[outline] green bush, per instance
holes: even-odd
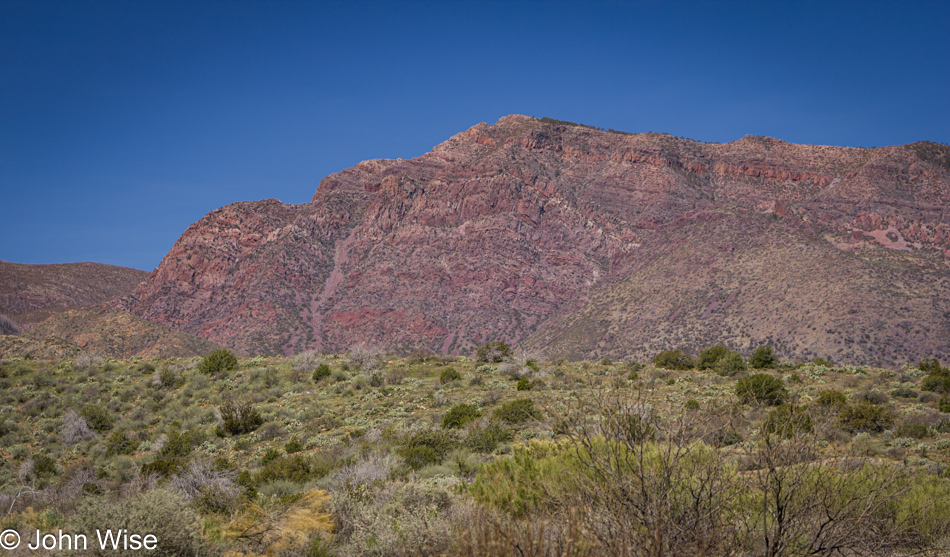
[[[899,387],[899,388],[892,390],[890,394],[896,398],[917,398],[919,393],[913,389],[908,388],[904,387]]]
[[[691,359],[685,355],[683,351],[679,350],[666,350],[659,353],[654,357],[653,362],[656,367],[675,370],[687,370],[693,368],[693,363]]]
[[[507,344],[501,341],[492,341],[484,344],[476,349],[476,361],[486,363],[497,363],[512,357],[512,350]]]
[[[249,403],[236,404],[232,401],[228,399],[219,409],[222,422],[221,426],[224,431],[232,435],[239,435],[253,431],[263,424],[264,420],[258,411]]]
[[[727,347],[720,345],[716,345],[702,350],[699,355],[696,362],[696,368],[702,370],[713,369],[719,361],[730,353]]]
[[[161,456],[149,463],[143,463],[141,470],[142,475],[149,475],[153,474],[162,477],[169,477],[184,470],[184,462],[180,457],[172,456]]]
[[[773,349],[771,346],[761,346],[756,349],[749,361],[752,368],[757,369],[774,369],[778,362]]]
[[[228,350],[224,349],[220,349],[211,352],[205,357],[199,365],[198,370],[206,374],[213,375],[226,371],[236,369],[238,365],[238,359]]]
[[[950,413],[950,397],[943,395],[938,402],[938,411],[945,413]]]
[[[841,407],[847,403],[847,396],[843,392],[832,389],[827,389],[819,392],[815,402],[821,406],[835,408]]]
[[[304,447],[300,440],[294,437],[284,445],[284,449],[287,454],[291,454],[296,453],[302,451]]]
[[[903,437],[917,439],[917,440],[932,437],[933,433],[929,427],[924,424],[918,423],[912,423],[900,426],[894,433],[895,437]]]
[[[496,409],[493,413],[492,418],[498,420],[511,424],[518,424],[523,423],[532,418],[540,420],[542,416],[540,411],[535,405],[534,401],[530,399],[516,399],[504,404]]]
[[[442,427],[446,429],[455,429],[463,427],[466,424],[479,418],[481,414],[477,408],[473,405],[467,404],[460,404],[451,408],[444,416],[442,422]]]
[[[407,465],[413,469],[419,469],[432,464],[440,464],[446,455],[458,445],[455,438],[447,432],[436,430],[424,430],[406,436],[402,441],[396,453],[405,459]]]
[[[294,483],[301,484],[306,482],[313,478],[324,476],[329,471],[329,467],[316,466],[314,461],[300,454],[294,454],[288,456],[276,458],[268,461],[255,477],[255,484],[260,485],[279,480],[289,481]]]
[[[725,377],[731,377],[746,370],[747,365],[741,354],[734,352],[729,352],[729,353],[716,362],[714,369],[716,374]]]
[[[165,442],[160,452],[161,455],[171,457],[186,457],[192,452],[193,448],[199,445],[203,440],[199,431],[193,429],[183,433],[176,429],[172,429],[168,434]]]
[[[884,405],[874,404],[865,400],[852,405],[845,405],[838,412],[838,422],[841,427],[852,432],[882,432],[890,427],[895,419],[894,411]]]
[[[511,435],[509,431],[497,422],[492,421],[483,427],[476,427],[471,429],[465,440],[465,445],[475,451],[486,453],[492,453],[500,444],[511,440]]]
[[[523,377],[519,379],[516,385],[516,391],[527,391],[532,389],[532,383],[527,377]]]
[[[946,375],[950,374],[950,370],[948,368],[941,366],[938,360],[934,358],[922,360],[918,366],[921,371],[936,375]]]
[[[80,410],[79,415],[85,420],[87,425],[92,429],[96,431],[106,431],[111,430],[113,426],[114,418],[110,411],[102,406],[93,404],[85,406]]]
[[[744,404],[757,404],[778,405],[783,403],[786,399],[788,394],[782,380],[768,374],[756,374],[739,379],[736,385],[736,394]]]
[[[777,434],[783,437],[792,437],[804,433],[808,433],[812,431],[813,427],[812,419],[810,414],[805,406],[794,406],[790,404],[781,404],[770,412],[766,420],[763,425],[763,432],[766,434]]]
[[[945,375],[938,373],[932,373],[924,377],[921,383],[921,388],[923,391],[943,393],[950,393],[950,376]]]
[[[107,455],[128,455],[134,453],[142,441],[131,432],[122,431],[118,430],[114,430],[110,435],[106,442]]]
[[[459,380],[462,378],[461,374],[452,367],[447,367],[441,372],[440,377],[440,383],[443,384],[450,383],[448,382]]]
[[[832,368],[834,367],[833,363],[826,359],[827,358],[819,357],[814,359],[812,363],[816,366],[819,366],[828,368]]]
[[[325,363],[321,363],[321,364],[317,366],[313,372],[312,377],[312,381],[318,382],[323,379],[331,376],[331,370],[329,365]]]

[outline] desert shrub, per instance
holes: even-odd
[[[221,429],[229,434],[234,435],[244,434],[253,431],[263,424],[264,420],[260,413],[248,402],[237,404],[228,399],[219,409],[221,418]]]
[[[516,391],[527,391],[532,389],[532,384],[531,380],[525,377],[522,377],[517,381],[516,386]]]
[[[336,555],[358,557],[412,555],[465,555],[451,551],[454,543],[454,527],[464,519],[453,514],[455,496],[448,487],[422,482],[387,482],[366,495],[362,493],[334,495],[331,501],[335,525],[333,549]]]
[[[21,334],[21,329],[9,318],[5,314],[0,314],[0,335],[17,335]]]
[[[203,512],[230,513],[237,505],[242,490],[236,481],[236,472],[225,467],[219,466],[204,458],[199,458],[191,461],[186,469],[170,478],[169,484],[183,494],[186,500],[191,501]]]
[[[847,404],[847,396],[843,392],[832,389],[827,389],[819,392],[816,401],[818,405],[825,407],[837,408]]]
[[[384,359],[384,352],[380,348],[368,345],[364,343],[360,343],[352,348],[348,355],[351,362],[355,364],[358,368],[365,371],[369,371],[377,369],[381,367]]]
[[[88,426],[86,420],[77,413],[73,411],[69,411],[63,418],[63,423],[59,439],[62,444],[69,445],[81,441],[90,439],[96,435]]]
[[[281,457],[281,453],[277,449],[273,448],[269,448],[262,457],[260,462],[262,466],[266,466],[268,463]]]
[[[147,476],[154,475],[162,478],[166,478],[178,473],[184,469],[184,462],[180,457],[170,456],[159,456],[152,461],[147,463],[143,463],[140,470],[142,476]]]
[[[299,454],[293,454],[268,461],[264,466],[255,476],[255,484],[260,485],[279,480],[289,481],[294,483],[301,484],[313,478],[327,474],[327,469],[316,466],[311,459]]]
[[[741,354],[734,352],[730,352],[717,361],[713,368],[716,374],[725,377],[731,377],[746,370],[747,365]]]
[[[297,438],[295,437],[290,440],[284,445],[284,449],[287,454],[293,454],[302,451],[304,448],[303,443]]]
[[[440,383],[444,384],[461,379],[461,374],[452,367],[447,367],[440,373]]]
[[[135,533],[148,533],[154,535],[158,541],[154,554],[171,557],[190,557],[208,554],[208,549],[197,532],[199,521],[193,510],[187,504],[183,495],[172,490],[155,489],[124,499],[115,500],[107,496],[87,498],[68,518],[68,525],[73,532],[91,532],[108,527],[115,533],[120,529]],[[94,556],[122,556],[131,557],[141,552],[127,550],[112,550],[111,545],[102,551],[94,536],[83,555]]]
[[[114,430],[110,435],[106,441],[107,454],[114,455],[126,455],[134,453],[142,441],[132,432],[118,430]]]
[[[518,424],[523,423],[531,419],[541,419],[542,415],[540,409],[536,408],[534,401],[530,399],[515,399],[504,404],[494,410],[492,418],[510,424]]]
[[[80,410],[79,414],[85,421],[89,427],[96,431],[108,431],[113,427],[114,417],[110,411],[102,406],[93,404],[85,406]]]
[[[946,413],[950,413],[950,397],[945,395],[939,399],[938,404],[938,411]]]
[[[881,432],[890,427],[895,419],[894,411],[884,405],[874,404],[863,399],[855,404],[842,406],[838,414],[838,422],[841,427],[852,432]]]
[[[446,429],[455,429],[463,427],[466,424],[479,418],[481,414],[477,408],[473,405],[467,404],[460,404],[453,407],[443,416],[442,427]]]
[[[816,357],[812,362],[813,366],[818,366],[828,368],[830,369],[834,367],[833,363],[827,359],[822,357]]]
[[[699,355],[696,362],[696,368],[702,370],[711,369],[715,367],[716,363],[729,354],[730,352],[727,347],[720,345],[716,345],[702,350]]]
[[[653,362],[656,367],[675,370],[687,370],[693,368],[693,361],[681,350],[667,350],[659,352],[654,358]]]
[[[750,366],[755,369],[774,369],[778,362],[773,349],[771,346],[759,346],[754,352],[749,361]]]
[[[769,434],[777,434],[784,437],[793,437],[800,434],[811,432],[813,428],[812,419],[810,414],[805,406],[796,406],[789,404],[781,404],[770,412],[762,427],[764,433]]]
[[[486,453],[491,453],[501,444],[511,440],[511,434],[507,429],[497,422],[493,421],[489,421],[484,427],[474,427],[469,430],[464,442],[466,446],[475,451]]]
[[[173,369],[168,367],[164,367],[157,373],[157,381],[160,386],[172,389],[182,386],[185,382],[184,377],[179,373]]]
[[[876,389],[872,389],[860,393],[857,397],[858,400],[863,400],[869,402],[873,404],[884,404],[889,400],[887,395]]]
[[[950,370],[940,365],[939,361],[934,358],[922,360],[918,366],[920,370],[929,374],[940,375],[946,375],[950,374]]]
[[[908,388],[904,387],[899,387],[899,388],[892,390],[890,394],[896,398],[918,398],[919,393],[913,389]]]
[[[498,363],[506,360],[512,358],[512,350],[504,341],[491,341],[479,346],[476,350],[476,361],[486,363]]]
[[[291,367],[292,371],[300,376],[313,373],[323,362],[323,358],[319,354],[314,351],[305,351],[294,356],[291,360]]]
[[[693,398],[688,400],[687,401],[684,406],[685,410],[690,412],[694,412],[700,410],[700,405],[699,401]]]
[[[195,447],[199,445],[203,440],[200,431],[193,429],[183,433],[176,429],[174,429],[169,432],[165,441],[160,451],[160,455],[172,457],[185,457],[189,455]]]
[[[921,384],[921,389],[924,391],[942,393],[950,393],[950,376],[939,374],[931,374],[923,377]]]
[[[321,363],[314,368],[311,378],[313,381],[318,382],[323,379],[331,376],[331,370],[329,365],[325,363]]]
[[[440,464],[446,455],[458,445],[455,438],[447,432],[436,430],[422,430],[408,435],[403,438],[397,451],[409,467],[416,470],[432,464]]]
[[[907,423],[897,428],[894,434],[897,437],[905,437],[919,440],[933,436],[933,432],[926,424],[920,423]]]
[[[91,353],[83,352],[74,359],[73,364],[74,369],[80,370],[84,370],[97,367],[103,363],[103,359],[99,356]]]
[[[212,352],[205,356],[198,366],[198,370],[203,373],[210,375],[215,375],[222,372],[236,369],[238,365],[238,360],[229,350],[223,349],[212,351]]]
[[[788,393],[781,379],[768,374],[754,374],[739,379],[735,389],[740,401],[746,404],[757,404],[778,405],[783,403],[787,397]]]

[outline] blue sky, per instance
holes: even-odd
[[[276,198],[289,204],[309,201],[321,177],[367,159],[419,156],[459,130],[512,113],[546,116],[628,131],[659,131],[706,141],[732,141],[747,134],[768,135],[799,143],[875,146],[926,140],[950,143],[950,2],[448,2],[107,2],[0,1],[0,258],[25,263],[94,261],[152,270],[187,226],[215,208],[240,200]]]

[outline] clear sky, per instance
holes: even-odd
[[[308,203],[321,177],[369,158],[417,157],[458,131],[514,113],[550,117],[634,132],[655,131],[707,141],[729,142],[748,134],[767,135],[798,143],[873,146],[928,140],[950,144],[950,1],[697,2],[458,2],[262,2],[84,1],[0,0],[0,260],[28,263],[94,261],[152,270],[186,227],[212,209],[237,201],[276,197],[286,203]]]

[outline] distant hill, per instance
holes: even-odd
[[[79,347],[84,351],[106,357],[125,358],[134,356],[149,357],[190,357],[204,355],[213,350],[221,348],[218,344],[147,321],[133,314],[102,306],[80,310],[70,310],[55,314],[33,327],[23,336],[32,340],[58,339]]]
[[[774,138],[749,136],[730,143],[711,144],[655,133],[628,134],[516,115],[463,131],[417,159],[369,160],[323,179],[310,204],[286,205],[274,200],[236,203],[210,213],[187,229],[149,278],[113,305],[154,321],[250,353],[289,353],[309,349],[344,350],[360,341],[400,350],[422,346],[438,352],[466,353],[487,340],[501,339],[554,357],[647,357],[666,347],[695,350],[718,342],[743,351],[768,342],[785,358],[810,359],[818,356],[859,364],[899,365],[926,357],[950,357],[950,147],[927,142],[871,149],[790,144]]]
[[[100,304],[128,294],[149,275],[146,271],[96,263],[75,263],[38,265],[13,263],[0,261],[0,314],[5,314],[22,327],[26,328],[48,317],[53,313],[68,309]]]

